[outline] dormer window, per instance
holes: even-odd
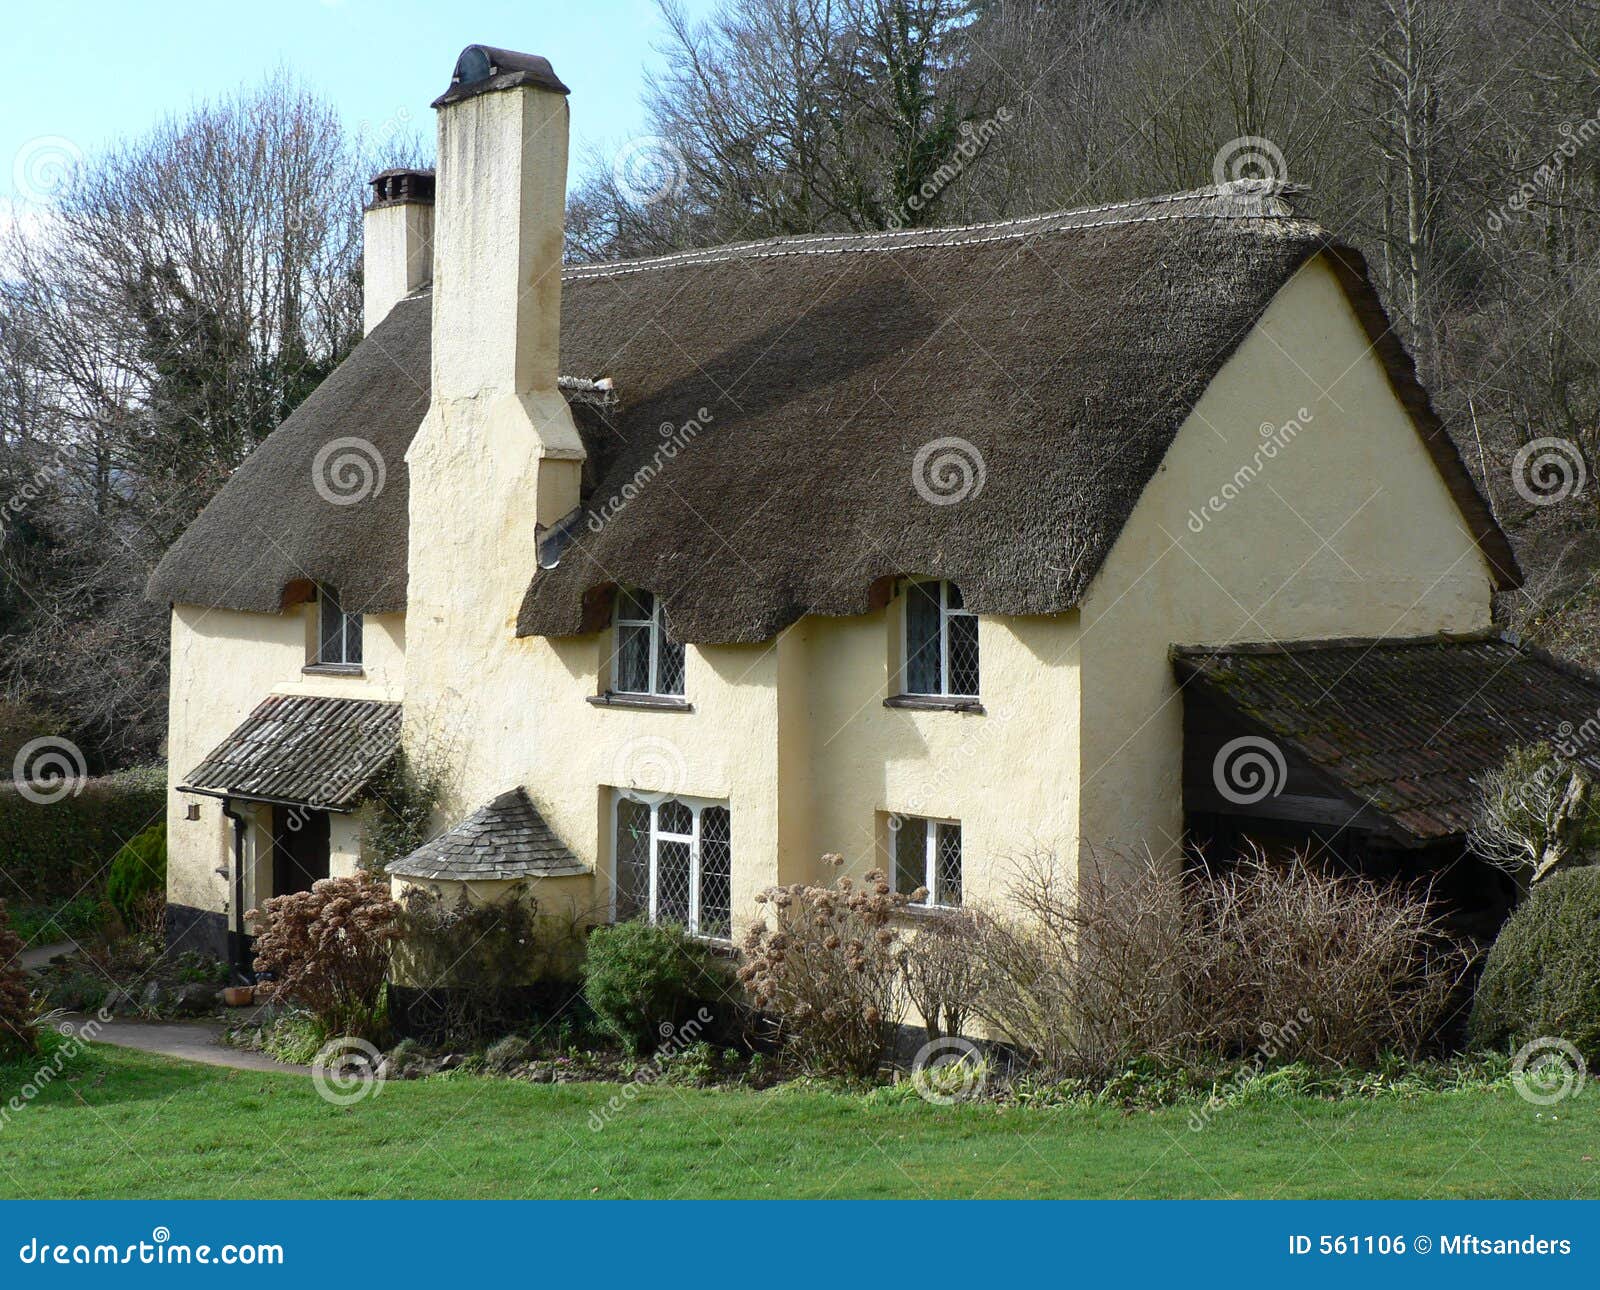
[[[323,585],[319,588],[318,605],[319,620],[317,664],[321,666],[359,668],[363,660],[362,641],[363,617],[361,613],[348,611],[342,606],[337,590]]]
[[[659,599],[648,591],[631,590],[618,592],[614,623],[613,688],[617,693],[676,697],[684,695],[685,669],[685,652],[683,644],[671,638]]]
[[[904,686],[906,695],[975,699],[979,692],[979,646],[977,617],[965,609],[961,593],[956,584],[946,581],[917,581],[907,585],[904,626]]]

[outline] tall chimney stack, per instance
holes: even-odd
[[[568,91],[545,58],[473,44],[460,54],[449,89],[438,98],[439,242],[436,265],[433,358],[435,398],[475,397],[495,393],[555,392],[558,373],[561,279],[568,141]]]
[[[363,278],[364,334],[369,333],[383,320],[398,301],[429,281],[432,275],[435,181],[434,170],[388,169],[371,179],[372,196],[364,214]]]

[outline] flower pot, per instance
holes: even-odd
[[[255,988],[251,986],[230,986],[223,989],[223,1002],[228,1007],[245,1007],[253,1004],[255,995]]]

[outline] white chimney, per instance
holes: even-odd
[[[463,400],[475,401],[485,432],[501,435],[531,431],[540,463],[535,510],[538,524],[550,525],[576,506],[584,451],[566,403],[558,389],[562,267],[569,119],[566,87],[544,58],[473,44],[459,55],[450,87],[433,105],[438,111],[438,173],[433,291],[432,400],[449,420],[448,406]]]
[[[363,278],[364,334],[369,333],[383,320],[398,301],[428,282],[432,275],[435,179],[433,170],[393,169],[381,172],[370,181],[373,194],[364,214]]]

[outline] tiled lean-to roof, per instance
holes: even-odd
[[[1056,612],[1078,604],[1193,406],[1278,293],[1318,256],[1336,273],[1394,388],[1502,587],[1516,584],[1516,559],[1428,399],[1371,286],[1362,257],[1308,217],[1296,190],[1273,182],[1243,184],[968,227],[784,238],[563,270],[560,369],[587,454],[579,509],[561,527],[571,539],[552,568],[533,549],[504,555],[524,563],[530,583],[517,620],[520,635],[566,636],[601,627],[614,583],[657,593],[680,640],[702,644],[766,640],[803,615],[865,613],[891,577],[919,573],[956,579],[971,609],[1008,615]],[[404,606],[407,532],[405,451],[428,404],[431,299],[423,292],[402,303],[247,461],[164,558],[149,585],[158,600],[273,613],[316,580],[339,588],[345,605],[370,611]],[[366,441],[385,463],[384,488],[356,506],[331,505],[316,489],[335,457],[332,443]],[[670,486],[638,486],[660,467],[670,447]],[[360,461],[350,461],[350,489],[365,483]]]
[[[1600,679],[1537,650],[1497,636],[1451,640],[1359,641],[1176,650],[1173,657],[1180,682],[1198,686],[1248,724],[1306,760],[1355,801],[1381,812],[1414,838],[1425,841],[1465,834],[1474,816],[1478,777],[1501,762],[1513,745],[1548,742],[1600,774]]]
[[[572,875],[589,871],[552,831],[525,791],[520,787],[505,792],[405,858],[388,865],[390,875],[414,879],[454,881],[493,880]]]
[[[400,703],[310,696],[273,695],[267,698],[184,779],[179,791],[200,791],[236,797],[285,802],[345,811],[354,806],[364,788],[395,754],[399,746],[402,709]]]

